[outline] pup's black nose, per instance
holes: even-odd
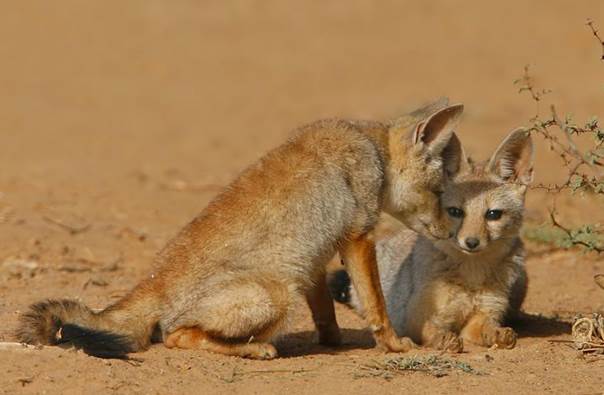
[[[467,238],[466,237],[465,242],[466,246],[470,249],[474,249],[478,247],[480,243],[479,239],[471,237]]]

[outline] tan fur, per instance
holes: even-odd
[[[489,161],[483,164],[475,164],[465,160],[459,173],[447,187],[442,195],[442,210],[446,213],[452,207],[461,209],[464,213],[463,218],[451,218],[454,237],[449,240],[430,240],[407,230],[400,230],[378,243],[377,252],[381,280],[389,315],[398,334],[411,337],[414,341],[436,348],[457,352],[463,350],[463,340],[485,346],[496,345],[507,348],[515,347],[516,335],[512,329],[501,327],[505,317],[518,311],[526,293],[526,273],[524,267],[524,250],[519,234],[522,221],[526,188],[532,177],[532,144],[529,136],[521,129],[509,135]],[[502,209],[502,217],[496,220],[486,218],[487,210]],[[365,314],[363,309],[358,305],[356,293],[352,293],[352,305]],[[478,240],[479,244],[472,249],[467,246],[468,238]]]
[[[222,354],[255,359],[272,359],[278,354],[274,346],[268,343],[249,342],[245,343],[230,343],[213,338],[198,327],[181,328],[168,335],[164,342],[167,348],[199,349]]]
[[[368,265],[364,262],[376,262],[375,247],[373,241],[365,237],[359,239],[347,244],[344,248],[340,250],[340,254],[346,266],[354,285],[363,304],[366,313],[365,318],[370,326],[376,340],[377,345],[388,350],[407,351],[415,345],[407,338],[399,339],[396,335],[388,318],[384,319],[387,315],[385,304],[382,293],[377,266],[373,264]]]
[[[295,299],[305,297],[311,309],[321,343],[331,345],[341,342],[333,305],[325,287],[325,265],[337,250],[343,256],[358,289],[378,346],[391,351],[407,351],[413,343],[395,335],[387,315],[377,273],[374,246],[370,236],[381,211],[387,211],[414,229],[430,237],[444,238],[449,236],[450,220],[438,210],[438,193],[447,176],[458,170],[461,157],[453,132],[463,108],[459,105],[441,108],[432,115],[421,110],[415,113],[415,121],[409,128],[407,116],[404,122],[383,123],[336,120],[319,121],[304,127],[288,142],[270,152],[246,170],[218,196],[161,251],[157,258],[157,271],[139,285],[128,297],[95,316],[95,320],[77,320],[76,325],[116,333],[132,340],[131,351],[147,348],[154,328],[158,326],[167,347],[197,347],[211,351],[255,358],[272,358],[277,353],[268,342],[285,327]],[[43,343],[48,340],[31,335],[37,314],[31,314],[21,327],[19,336],[23,341]],[[71,317],[61,315],[57,321],[68,322]]]

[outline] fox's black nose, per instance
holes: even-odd
[[[467,238],[466,237],[465,242],[466,246],[470,249],[474,249],[478,247],[480,243],[479,239],[471,237]]]

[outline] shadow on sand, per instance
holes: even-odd
[[[359,350],[370,349],[374,347],[375,343],[369,331],[367,330],[341,328],[342,340],[342,345],[335,347],[322,346],[317,343],[317,335],[315,331],[306,331],[290,333],[282,337],[276,344],[280,357],[296,357],[321,354],[334,355],[344,351],[359,349]]]
[[[547,317],[537,314],[532,314],[522,312],[516,318],[509,320],[509,325],[516,330],[520,338],[531,337],[546,337],[557,336],[571,333],[571,323],[554,317]]]
[[[335,355],[343,351],[356,350],[354,349],[363,350],[374,348],[375,343],[369,331],[360,329],[351,329],[341,328],[343,342],[341,346],[337,347],[328,347],[317,344],[317,334],[313,331],[306,331],[290,333],[282,337],[276,344],[280,357],[298,357],[308,355],[316,355],[320,354]],[[556,318],[543,316],[536,314],[521,313],[518,317],[510,320],[506,323],[513,328],[518,334],[520,338],[538,338],[558,336],[571,333],[571,324],[567,321]]]

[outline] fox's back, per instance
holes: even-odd
[[[215,268],[221,271],[250,268],[306,278],[312,275],[308,261],[327,260],[335,253],[335,247],[345,233],[352,228],[360,206],[365,206],[368,214],[367,223],[376,223],[379,209],[379,201],[383,180],[383,160],[374,143],[351,122],[329,119],[306,126],[286,143],[270,152],[243,172],[238,178],[209,204],[164,250],[161,255],[163,262],[179,262],[178,272],[186,266],[200,276],[212,276]],[[352,190],[350,177],[363,180],[364,190]],[[262,261],[262,268],[256,265]]]

